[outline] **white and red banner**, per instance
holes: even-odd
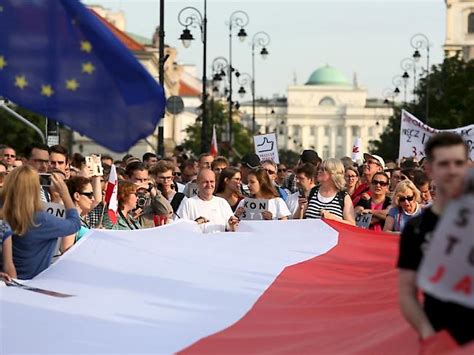
[[[212,137],[210,149],[210,154],[215,157],[218,156],[218,146],[217,139],[216,128],[214,124],[213,126]]]
[[[469,146],[470,159],[474,159],[474,124],[467,126],[454,129],[444,130],[435,129],[425,124],[409,112],[402,110],[401,119],[399,154],[399,159],[406,158],[416,158],[418,161],[425,157],[424,146],[430,137],[439,132],[448,131],[460,134]]]
[[[33,280],[24,282],[30,289],[0,285],[0,349],[2,353],[175,353],[218,354],[279,353],[298,354],[307,353],[336,354],[417,353],[419,339],[403,319],[398,308],[396,260],[399,236],[372,232],[334,222],[315,220],[286,221],[242,221],[238,233],[218,233],[204,236],[195,223],[182,221],[159,228],[129,232],[96,230],[84,238],[47,270]]]
[[[116,168],[114,164],[112,164],[110,173],[106,188],[105,199],[105,203],[107,206],[107,212],[109,217],[113,224],[117,223],[118,200],[117,201],[118,191],[118,179],[116,171]]]
[[[356,137],[352,148],[352,160],[357,162],[361,162],[363,160],[362,149],[361,150],[362,141],[360,137]]]

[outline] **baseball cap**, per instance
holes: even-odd
[[[321,160],[316,151],[312,150],[304,150],[300,156],[300,161],[303,163],[319,163]]]
[[[385,163],[382,157],[379,156],[374,154],[373,155],[368,153],[364,153],[364,161],[368,160],[369,159],[373,159],[378,161],[382,168],[383,169],[385,170]]]
[[[259,167],[261,164],[260,158],[259,158],[257,154],[253,153],[248,153],[244,155],[241,160],[242,165],[252,169],[253,168]]]

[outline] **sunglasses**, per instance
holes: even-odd
[[[181,172],[175,172],[174,171],[173,176],[177,177],[176,176],[180,177],[182,174]]]
[[[80,192],[80,195],[83,195],[90,199],[92,199],[94,195],[94,193],[92,192]]]
[[[263,169],[270,175],[274,175],[276,172],[272,170],[268,169]]]
[[[279,174],[281,172],[285,172],[288,170],[286,169],[278,169]]]
[[[380,167],[380,163],[375,161],[364,161],[364,164],[371,165],[379,165]]]
[[[384,181],[374,180],[370,183],[375,186],[378,185],[380,185],[382,187],[388,186],[389,183]]]
[[[402,202],[409,201],[409,202],[413,201],[415,197],[414,196],[414,195],[410,196],[400,196],[399,198],[399,202]]]

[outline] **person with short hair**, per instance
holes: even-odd
[[[248,173],[248,185],[250,193],[250,197],[257,199],[264,199],[268,200],[267,210],[262,212],[262,216],[264,220],[286,220],[290,217],[291,213],[283,199],[279,197],[279,195],[266,170],[262,167],[253,169]],[[239,218],[243,215],[245,199],[240,201],[237,207],[235,215]]]
[[[66,178],[69,178],[68,165],[68,150],[64,147],[60,145],[55,145],[50,147],[50,152],[49,159],[50,169],[57,169],[63,172]]]
[[[229,166],[229,162],[227,158],[222,156],[219,156],[215,158],[211,165],[211,169],[215,172],[217,181],[219,179],[219,175],[221,172],[223,170]]]
[[[301,153],[297,166],[307,163],[313,164],[317,169],[322,161],[317,152],[313,150],[307,149]],[[289,191],[290,193],[294,193],[298,191],[298,187],[297,183],[295,179],[295,174],[293,173],[288,176],[288,177],[282,187]]]
[[[117,223],[113,224],[108,221],[104,223],[104,226],[109,227],[114,230],[135,230],[142,229],[143,227],[140,220],[136,218],[133,212],[137,206],[137,192],[138,186],[134,183],[130,181],[124,180],[118,182],[117,203],[118,201],[117,218]],[[107,221],[108,219],[106,214],[105,216]]]
[[[432,203],[432,197],[430,191],[430,184],[431,186],[430,180],[424,171],[420,170],[415,172],[415,174],[413,182],[418,190],[420,191],[420,195],[421,199],[420,202],[422,206],[422,207],[426,207]]]
[[[374,174],[370,186],[370,194],[361,198],[355,208],[355,214],[372,214],[372,218],[370,223],[369,230],[382,231],[387,215],[389,209],[391,204],[391,200],[388,189],[389,183],[389,177],[385,172],[379,171]]]
[[[399,182],[394,191],[392,199],[392,208],[389,209],[385,222],[383,230],[385,231],[399,234],[403,229],[406,224],[411,218],[415,217],[421,213],[422,209],[419,203],[421,199],[419,190],[416,187],[410,180],[405,180],[400,182]]]
[[[4,163],[6,167],[7,171],[7,172],[12,170],[15,166],[16,157],[16,150],[11,147],[7,146],[2,149],[2,150],[0,154],[0,161]]]
[[[55,188],[60,194],[66,209],[65,219],[58,218],[43,210],[43,205],[40,198],[40,186],[37,172],[29,165],[14,169],[6,178],[2,194],[4,219],[12,228],[13,236],[3,243],[11,243],[12,256],[4,254],[3,260],[14,260],[4,266],[4,271],[13,277],[21,279],[31,279],[47,268],[51,263],[58,239],[75,233],[79,230],[81,225],[79,216],[64,181],[53,174],[51,178]]]
[[[114,162],[113,158],[109,155],[104,154],[102,155],[101,156],[101,162],[103,167],[108,166],[110,168],[114,163]]]
[[[213,195],[215,190],[215,173],[210,169],[202,169],[199,173],[197,178],[198,190],[198,195],[188,199],[182,203],[177,213],[182,219],[195,221],[201,226],[203,231],[207,233],[230,231],[235,231],[238,224],[238,220],[234,215],[227,201],[220,197]]]
[[[175,166],[171,161],[161,160],[151,168],[150,173],[154,179],[158,190],[160,191],[163,196],[170,204],[174,213],[176,213],[183,201],[185,201],[187,197],[183,193],[178,191],[177,186],[174,182],[174,176],[173,174]]]
[[[159,159],[158,158],[156,154],[151,152],[147,152],[142,156],[142,160],[144,164],[147,168],[149,168],[157,163]]]
[[[286,202],[293,218],[296,219],[302,219],[304,215],[305,210],[307,206],[309,196],[312,189],[316,186],[315,182],[316,176],[316,168],[313,164],[309,163],[305,163],[305,164],[298,166],[295,171],[295,177],[298,187],[298,191],[293,194],[291,194]]]
[[[345,190],[344,167],[340,160],[336,159],[327,159],[322,162],[317,171],[317,180],[319,185],[313,188],[308,198],[308,204],[304,214],[304,218],[324,218],[343,222],[347,224],[355,225],[354,215],[354,211],[350,197]]]
[[[261,162],[262,167],[263,167],[268,174],[271,181],[278,193],[281,198],[286,202],[288,198],[288,192],[284,189],[276,184],[277,170],[277,164],[271,160],[266,160]]]
[[[180,168],[181,170],[181,183],[185,185],[190,182],[194,181],[197,177],[198,172],[193,160],[187,160],[185,161],[184,161]]]
[[[25,152],[26,163],[39,173],[46,173],[48,172],[50,160],[49,159],[49,147],[42,143],[33,143],[26,147]]]
[[[450,132],[442,132],[431,137],[425,145],[425,167],[436,188],[436,196],[432,205],[424,209],[420,215],[411,219],[406,225],[401,234],[399,256],[397,265],[399,269],[399,297],[401,312],[423,341],[439,331],[446,330],[461,345],[474,340],[474,308],[467,307],[453,302],[445,301],[434,296],[428,292],[424,292],[423,305],[419,296],[419,289],[417,285],[418,271],[425,252],[429,247],[432,239],[432,235],[437,226],[440,217],[449,203],[462,195],[464,184],[468,171],[468,165],[469,147],[460,135]],[[466,231],[470,237],[473,231]],[[445,265],[448,269],[450,265]]]
[[[282,187],[284,183],[287,178],[288,174],[288,169],[286,165],[281,163],[277,165],[277,176],[275,181],[278,186]]]
[[[203,153],[199,156],[198,163],[198,169],[199,171],[203,169],[211,169],[212,164],[214,160],[214,156],[211,154],[207,152],[208,153]]]
[[[219,197],[224,198],[229,204],[234,213],[239,203],[243,198],[241,191],[241,174],[239,169],[232,167],[227,167],[220,173],[215,195]]]

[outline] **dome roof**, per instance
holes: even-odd
[[[333,67],[327,65],[314,71],[309,78],[305,85],[350,85],[350,84],[343,73]]]

